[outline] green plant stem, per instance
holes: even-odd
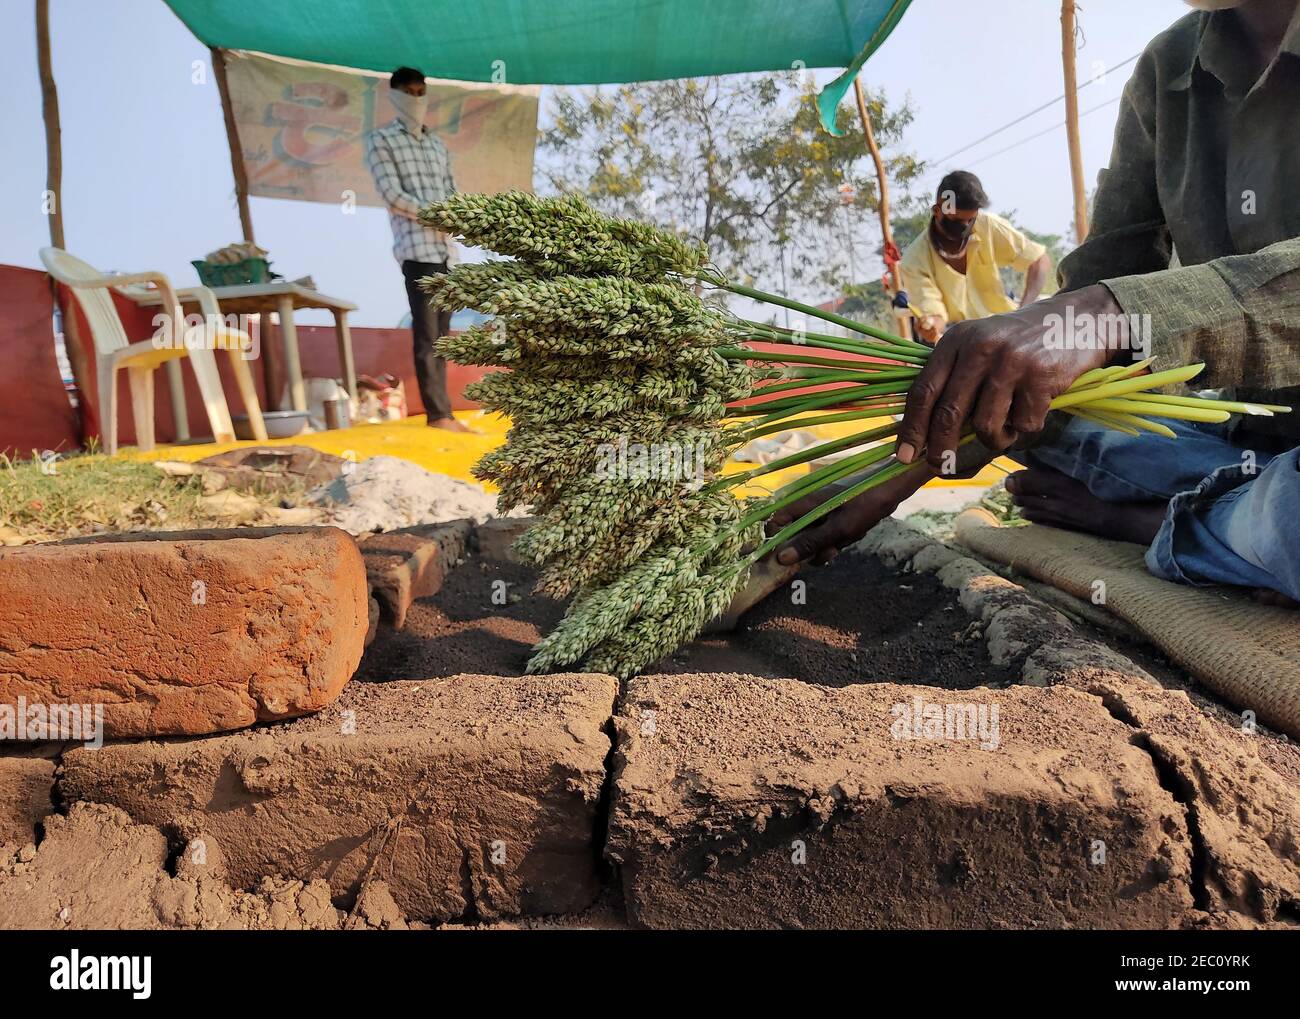
[[[866,420],[889,415],[905,406],[901,403],[896,403],[838,413],[817,414],[810,417],[793,420],[781,420],[763,425],[742,426],[733,430],[744,438],[734,444],[738,446],[757,438],[782,431],[845,421]]]
[[[802,333],[798,334],[775,331],[755,323],[746,323],[752,330],[739,337],[750,342],[763,342],[835,350],[870,357],[889,359],[911,364],[924,365],[927,356],[907,349],[894,348],[884,344],[874,344],[848,338],[814,333]]]
[[[804,314],[877,339],[898,347],[916,347],[928,353],[930,349],[921,344],[906,340],[884,331],[855,321],[842,316],[777,295],[772,294],[738,284],[721,281],[718,285],[723,289],[759,302],[778,306]]]
[[[755,388],[752,398],[763,398],[779,392],[803,389],[834,383],[861,382],[864,373],[854,372],[837,372],[824,370],[825,374],[804,376],[797,375],[790,381],[775,383]],[[867,376],[875,382],[882,383],[915,378],[916,372],[905,370],[901,372],[887,373],[873,373]]]
[[[797,341],[792,339],[774,338],[763,342],[786,344],[793,346],[812,347],[891,360],[920,367],[924,365],[925,359],[917,355],[906,354],[846,339],[810,337]]]
[[[862,373],[869,373],[898,369],[898,365],[885,363],[878,361],[857,361],[840,358],[819,357],[810,355],[789,354],[784,352],[760,351],[742,347],[719,348],[720,354],[729,360],[736,360],[813,365],[841,370],[855,370]]]
[[[761,425],[777,418],[770,415],[787,416],[792,409],[800,413],[825,407],[849,403],[858,399],[887,395],[905,395],[908,387],[897,382],[874,385],[851,386],[830,392],[806,397],[794,396],[727,410],[725,417],[747,417],[767,414],[756,423]]]
[[[863,481],[828,499],[769,538],[746,557],[746,563],[753,564],[788,541],[803,529],[869,490],[905,473],[923,467],[924,461],[911,464],[895,463],[879,471]]]
[[[747,483],[755,478],[817,459],[827,454],[851,448],[889,436],[897,432],[898,423],[891,422],[886,425],[816,444],[805,449],[740,473],[726,476],[708,487],[715,489],[726,488],[739,484]]]
[[[811,472],[799,480],[781,488],[773,496],[761,501],[759,505],[744,516],[738,525],[742,530],[766,519],[777,511],[824,486],[848,476],[865,467],[892,454],[892,443],[887,446],[868,450]]]
[[[805,515],[794,521],[768,539],[746,557],[746,562],[752,564],[782,545],[803,529],[869,490],[885,483],[907,472],[923,468],[926,464],[923,460],[910,464],[894,463],[847,489],[827,499]],[[852,473],[859,469],[860,465],[855,465],[853,469],[834,477],[829,477],[812,487],[800,490],[794,499],[778,498],[765,516],[761,516],[746,526],[751,526],[792,502]],[[960,439],[958,445],[965,445],[974,439],[974,433],[968,433]],[[892,453],[894,442],[867,452],[868,454],[887,449]],[[744,519],[749,521],[751,514]]]

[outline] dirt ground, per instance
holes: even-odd
[[[632,886],[635,909],[624,904],[625,891],[602,864],[605,887],[593,906],[568,915],[514,917],[504,908],[495,920],[470,908],[458,920],[455,908],[439,911],[414,904],[401,867],[391,887],[383,883],[356,897],[347,881],[331,890],[315,873],[299,873],[260,859],[243,861],[240,836],[220,830],[213,844],[223,849],[220,869],[176,868],[197,833],[209,839],[211,831],[188,832],[161,808],[155,818],[123,791],[118,806],[53,803],[59,811],[36,830],[38,847],[14,842],[0,852],[0,881],[19,891],[29,911],[63,910],[66,891],[82,887],[76,869],[89,861],[120,876],[109,883],[126,890],[117,899],[82,898],[66,908],[101,925],[371,928],[423,926],[451,916],[440,928],[620,928],[633,913],[644,923],[660,925],[645,906],[659,894]],[[700,639],[645,671],[688,685],[713,677],[765,680],[793,680],[827,689],[830,697],[874,697],[870,684],[905,684],[965,691],[1014,687],[1020,682],[1020,660],[993,665],[985,640],[985,627],[933,573],[904,571],[873,555],[849,553],[824,569],[808,569],[742,618],[734,632]],[[448,574],[439,592],[412,603],[402,631],[381,625],[340,705],[380,726],[399,729],[408,706],[398,697],[387,714],[370,706],[403,684],[471,674],[481,677],[521,676],[532,645],[563,615],[563,603],[533,592],[535,570],[517,563],[484,559],[473,553]],[[1247,741],[1283,782],[1270,796],[1295,799],[1284,787],[1300,788],[1300,747],[1284,736],[1261,729],[1254,740],[1242,740],[1239,716],[1151,648],[1083,624],[1079,633],[1123,653],[1166,688],[1183,691],[1213,728],[1239,745]],[[1246,844],[1226,828],[1221,835],[1206,809],[1189,800],[1189,872],[1195,877],[1208,855],[1223,854],[1249,890],[1261,870],[1237,859]],[[281,734],[338,728],[334,706],[317,717],[276,729]],[[392,749],[377,743],[373,761],[364,747],[354,751],[360,770],[389,767]],[[1133,758],[1149,770],[1147,747],[1123,730],[1115,738],[1115,754],[1140,746]],[[261,727],[242,736],[220,737],[235,749],[225,755],[240,765],[243,741],[272,731]],[[1193,759],[1219,737],[1190,737],[1191,768],[1210,766]],[[680,702],[684,726],[709,699],[693,695]],[[487,725],[501,713],[478,703],[469,716],[475,725]],[[1262,850],[1260,844],[1249,850],[1276,869],[1286,847]],[[197,740],[181,772],[194,778],[198,751],[209,743]],[[216,750],[211,771],[223,780],[232,766]],[[319,816],[348,818],[357,811],[338,803]],[[315,782],[308,773],[279,782],[292,792],[295,782]],[[35,777],[34,786],[48,785],[52,761]],[[652,870],[634,865],[627,873],[651,881]],[[291,802],[317,795],[308,788],[288,797]],[[598,822],[591,844],[601,845],[604,822]],[[1197,908],[1208,911],[1212,904],[1198,891]],[[1028,688],[1020,687],[1011,694],[1034,699]],[[285,792],[257,787],[258,797]],[[1209,790],[1203,803],[1213,803],[1220,793]],[[1284,872],[1273,884],[1283,886],[1292,879]],[[738,717],[752,718],[755,710],[745,706]],[[499,763],[499,749],[482,751]],[[292,841],[274,834],[261,841]],[[1109,726],[1114,720],[1103,710],[1099,716]],[[433,767],[421,758],[415,771]],[[199,790],[194,803],[210,802]],[[693,720],[708,729],[714,724],[705,719]],[[376,818],[391,809],[379,803]],[[666,873],[666,888],[679,879]],[[470,794],[456,802],[478,803]],[[792,818],[803,808],[791,803]],[[1172,761],[1176,751],[1160,751]]]
[[[797,599],[792,588],[778,591],[745,615],[734,633],[704,637],[645,670],[647,674],[735,673],[775,679],[792,678],[830,687],[877,682],[916,684],[956,690],[1006,686],[1017,682],[1017,667],[992,665],[982,642],[982,628],[959,606],[956,595],[929,573],[902,573],[870,555],[848,553],[825,568],[802,570],[797,579],[805,584]],[[501,675],[522,675],[531,646],[563,616],[563,603],[532,591],[537,571],[524,564],[472,557],[450,573],[439,593],[413,602],[403,631],[383,629],[363,658],[357,681],[419,680],[474,672]],[[1152,647],[1082,623],[1084,634],[1124,654],[1166,688],[1185,691],[1195,704],[1226,731],[1240,729],[1240,715]],[[1260,726],[1258,747],[1262,760],[1300,787],[1300,743]]]
[[[831,687],[867,682],[917,683],[951,689],[1004,685],[1014,678],[1013,668],[991,666],[980,643],[979,633],[957,603],[956,596],[930,575],[899,576],[872,556],[846,554],[830,567],[801,574],[802,590],[777,592],[742,619],[739,629],[730,635],[702,638],[645,671],[668,673],[731,672],[770,678],[796,678]],[[521,675],[531,646],[563,615],[563,603],[532,591],[535,571],[523,564],[473,559],[451,573],[440,592],[412,604],[403,632],[383,631],[366,653],[356,678],[362,681],[433,678],[467,672]],[[501,582],[505,582],[505,605],[492,603]],[[864,591],[882,593],[874,602]]]

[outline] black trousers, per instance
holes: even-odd
[[[414,357],[419,393],[429,421],[452,416],[451,400],[447,391],[445,360],[434,352],[434,341],[449,331],[451,314],[433,306],[428,295],[415,282],[422,277],[446,272],[446,264],[406,260],[401,263],[412,319]]]

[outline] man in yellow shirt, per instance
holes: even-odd
[[[1052,267],[1044,246],[1030,239],[1004,219],[985,210],[990,202],[977,176],[967,171],[952,171],[941,180],[928,229],[908,246],[900,262],[903,284],[913,308],[919,313],[918,338],[933,345],[948,326],[960,321],[1009,312],[1036,300]],[[999,269],[1004,266],[1025,273],[1025,288],[1018,306],[1004,292]]]

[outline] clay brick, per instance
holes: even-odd
[[[457,520],[451,522],[420,526],[369,535],[359,541],[372,593],[380,604],[382,617],[397,629],[402,629],[410,606],[415,599],[432,595],[439,591],[448,572],[464,554],[472,532],[472,521]]]
[[[1114,717],[1133,727],[1132,741],[1146,750],[1158,764],[1166,782],[1186,805],[1189,828],[1200,849],[1197,899],[1210,914],[1245,917],[1262,924],[1292,924],[1300,911],[1300,850],[1295,833],[1300,830],[1300,794],[1296,786],[1293,758],[1288,779],[1269,762],[1285,767],[1286,760],[1243,720],[1231,725],[1198,709],[1184,691],[1160,689],[1144,672],[1100,644],[1089,649],[1080,642],[1072,647],[1060,644],[1036,656],[1050,679],[1101,698]]]
[[[107,540],[58,543],[0,550],[0,704],[102,704],[105,732],[109,737],[209,733],[316,711],[336,697],[359,663],[367,625],[367,587],[361,558],[351,536],[335,527],[242,529],[113,536]]]
[[[607,855],[620,866],[631,921],[648,927],[968,928],[1077,927],[1162,928],[1175,925],[1191,905],[1190,846],[1183,809],[1162,786],[1150,756],[1130,741],[1131,729],[1111,716],[1099,699],[1066,688],[951,691],[880,683],[830,689],[788,680],[682,675],[633,679],[617,719],[616,769]],[[895,705],[913,706],[917,696],[932,705],[971,704],[998,708],[997,749],[982,749],[979,739],[894,738]],[[1105,864],[1091,859],[1104,842]]]
[[[247,888],[261,875],[280,873],[300,880],[327,879],[336,898],[350,901],[367,875],[385,880],[403,913],[421,919],[561,913],[584,908],[598,894],[597,818],[610,742],[605,732],[618,686],[610,676],[576,674],[518,678],[463,676],[417,683],[353,683],[329,710],[289,725],[200,740],[111,745],[97,751],[78,749],[64,755],[63,797],[112,804],[182,840],[208,831],[223,847],[225,872],[234,886]]]
[[[50,756],[26,753],[0,756],[0,845],[8,844],[21,847],[35,840],[36,827],[46,816],[54,811],[51,794],[54,786],[55,760]]]

